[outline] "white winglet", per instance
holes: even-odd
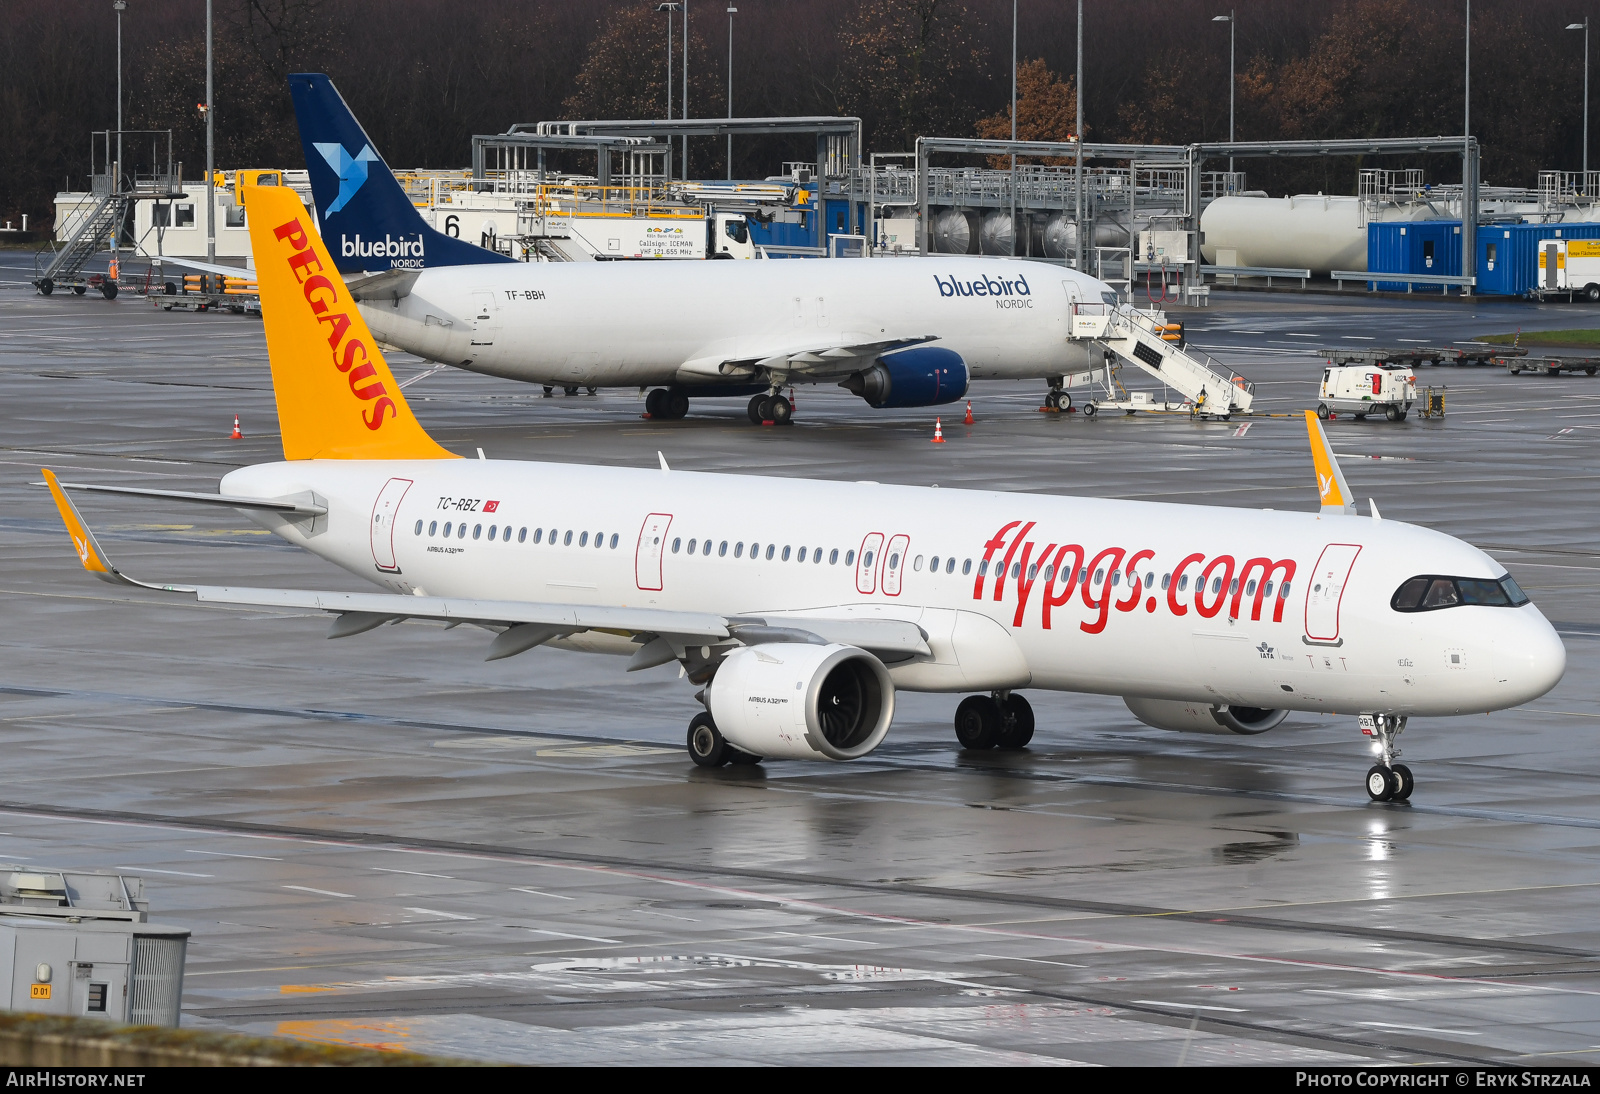
[[[1369,497],[1369,507],[1371,512],[1371,516],[1374,521],[1381,521],[1382,518],[1374,499]]]
[[[660,467],[663,472],[670,472],[670,468],[662,452],[658,450],[658,458],[660,462]]]

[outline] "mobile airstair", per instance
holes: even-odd
[[[1174,338],[1178,328],[1165,322],[1164,317],[1141,312],[1131,307],[1102,304],[1077,304],[1072,311],[1072,338],[1095,340],[1116,356],[1140,368],[1183,397],[1182,402],[1155,401],[1145,397],[1133,397],[1122,391],[1108,364],[1106,376],[1106,398],[1093,400],[1083,411],[1091,415],[1099,411],[1148,412],[1182,412],[1193,416],[1223,419],[1252,411],[1255,385],[1203,352],[1193,351]]]
[[[33,283],[41,294],[50,295],[56,287],[71,288],[81,295],[89,285],[81,271],[92,256],[110,246],[113,235],[120,230],[132,201],[130,194],[111,191],[99,196],[98,204],[82,218],[77,229],[66,244],[49,256],[41,272],[38,268],[39,262],[47,252],[41,252],[36,261],[36,275]],[[115,283],[105,279],[99,286],[108,297],[115,296]]]

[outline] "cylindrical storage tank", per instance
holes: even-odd
[[[947,208],[933,215],[930,232],[932,248],[936,253],[955,254],[979,254],[980,223],[977,214],[958,209]]]
[[[1075,257],[1077,233],[1076,226],[1067,214],[1057,214],[1047,219],[1042,232],[1042,248],[1045,256],[1054,259],[1065,259]]]
[[[1313,274],[1325,275],[1334,270],[1366,271],[1367,267],[1367,225],[1369,220],[1403,222],[1447,219],[1427,206],[1383,206],[1373,218],[1365,216],[1360,198],[1348,196],[1298,195],[1279,199],[1238,195],[1217,198],[1201,213],[1202,257],[1211,265],[1310,269]]]
[[[1017,234],[1009,211],[999,210],[992,210],[982,217],[980,233],[980,253],[989,256],[1009,256],[1019,253],[1017,246]]]

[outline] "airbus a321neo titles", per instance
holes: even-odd
[[[1069,338],[1073,304],[1117,304],[1112,286],[1082,273],[1045,264],[981,257],[904,258],[873,261],[754,261],[520,262],[437,231],[424,221],[326,75],[298,73],[289,79],[321,230],[373,336],[410,353],[468,370],[553,387],[652,387],[645,407],[653,419],[683,418],[693,397],[748,396],[751,420],[788,424],[794,408],[780,390],[794,384],[835,382],[877,407],[923,407],[964,399],[971,379],[1047,379],[1051,405],[1067,406],[1066,377],[1102,366],[1105,351],[1097,344]]]
[[[1021,748],[1035,733],[1027,689],[1120,695],[1139,720],[1156,727],[1224,734],[1261,734],[1295,711],[1351,714],[1379,756],[1365,783],[1373,799],[1406,799],[1414,784],[1395,743],[1410,718],[1496,711],[1540,697],[1562,678],[1566,651],[1553,628],[1495,560],[1467,543],[1432,530],[1356,512],[1314,413],[1306,414],[1323,506],[1309,513],[669,471],[510,461],[460,459],[434,442],[414,416],[306,213],[289,190],[257,189],[249,195],[252,234],[285,460],[231,471],[215,495],[60,483],[44,472],[84,566],[102,579],[196,597],[201,603],[323,610],[334,615],[330,638],[413,619],[475,624],[495,633],[487,657],[506,658],[540,645],[625,655],[629,671],[677,662],[705,708],[688,723],[687,748],[695,764],[755,763],[764,758],[846,761],[869,755],[886,740],[899,690],[967,694],[955,708],[955,733],[965,749]],[[365,593],[144,583],[120,571],[96,542],[64,490],[101,490],[240,509],[279,536],[384,589]]]

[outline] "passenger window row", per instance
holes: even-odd
[[[692,556],[710,557],[714,548],[718,558],[728,557],[731,546],[732,557],[758,560],[763,557],[768,560],[822,563],[826,549],[802,546],[796,549],[787,544],[781,547],[773,543],[762,544],[754,541],[748,544],[742,541],[731,542],[726,540],[718,542],[711,539],[689,538],[686,544],[682,537],[675,537],[670,546],[671,553]],[[842,553],[836,548],[826,552],[829,565],[837,565]],[[842,556],[846,565],[854,565],[855,550],[845,550]]]
[[[532,543],[537,544],[547,541],[551,545],[573,546],[576,537],[576,546],[583,547],[590,546],[591,532],[568,530],[563,534],[557,529],[533,528],[531,532]],[[415,521],[414,534],[419,537],[423,536],[425,523],[427,537],[465,539],[470,532],[467,522],[444,521],[441,529],[439,521]],[[511,542],[513,534],[512,526],[499,526],[491,524],[487,527],[486,539],[492,541]],[[605,533],[596,532],[591,536],[595,548],[607,548],[608,542]],[[470,530],[471,538],[477,540],[485,536],[485,527],[481,523],[472,525]],[[523,527],[516,530],[516,543],[526,543],[530,537],[530,529]],[[613,532],[609,538],[609,549],[616,550],[621,538]]]

